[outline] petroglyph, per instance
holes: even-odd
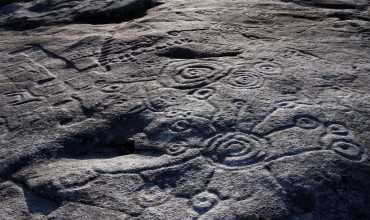
[[[196,98],[201,100],[205,100],[209,98],[215,93],[215,89],[210,87],[211,88],[203,88],[199,89],[192,93],[192,95]]]
[[[272,1],[214,0],[192,1],[170,0],[87,0],[77,1],[55,0],[22,1],[0,3],[0,194],[3,200],[0,204],[0,219],[125,219],[140,220],[277,219],[299,220],[304,219],[370,219],[369,158],[370,113],[369,17],[369,2],[364,0],[292,0]]]
[[[170,63],[165,67],[163,68],[161,76],[159,80],[164,86],[182,89],[189,89],[198,88],[212,83],[220,79],[225,76],[229,73],[231,69],[229,64],[217,61],[209,60],[199,60],[193,61],[179,61]]]
[[[159,205],[165,203],[169,198],[168,192],[163,191],[163,190],[156,186],[152,186],[151,188],[146,188],[139,192],[138,199],[139,204],[144,207],[150,207]]]
[[[272,76],[281,74],[282,72],[282,68],[279,64],[272,62],[258,62],[260,63],[256,63],[255,66],[256,71],[257,71],[268,76]]]
[[[296,49],[292,48],[287,48],[278,53],[278,57],[281,57],[282,59],[295,60],[301,60],[299,59],[305,60],[312,61],[316,59],[318,59],[318,57],[306,51]]]
[[[202,214],[208,211],[214,207],[218,203],[218,199],[217,195],[207,192],[203,192],[199,194],[192,198],[192,205],[195,211],[196,211],[201,214]]]
[[[208,136],[216,131],[212,125],[210,120],[202,116],[198,116],[194,113],[189,111],[170,111],[163,113],[165,116],[159,120],[155,118],[144,129],[144,133],[134,137],[135,142],[137,143],[136,147],[139,149],[155,150],[156,149],[171,155],[176,155],[185,153],[189,149],[198,148],[204,136]],[[155,146],[151,143],[156,143],[156,146]]]
[[[27,90],[21,90],[21,91],[5,93],[4,95],[7,102],[7,104],[15,106],[21,105],[34,102],[40,102],[43,100],[40,98],[34,97],[34,96],[30,94]]]
[[[262,138],[256,136],[252,134],[234,133],[229,133],[225,134],[220,134],[215,136],[208,140],[204,144],[204,154],[208,157],[215,163],[225,167],[226,168],[238,168],[247,166],[258,162],[262,160],[266,155],[266,149],[268,148],[267,141]]]
[[[248,70],[248,68],[244,67],[240,67],[231,74],[230,75],[230,76],[226,78],[226,83],[232,87],[234,87],[238,89],[254,89],[262,87],[264,84],[264,80],[265,80],[262,75],[253,72]]]

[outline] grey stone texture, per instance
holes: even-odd
[[[119,219],[154,220],[370,220],[370,4],[368,0],[147,0],[37,0],[33,1],[2,1],[0,8],[0,220],[24,219],[39,220],[53,219],[108,220]]]

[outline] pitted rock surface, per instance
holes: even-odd
[[[6,1],[0,4],[0,219],[80,219],[241,220],[366,220],[370,219],[370,5],[368,0],[194,0],[190,1],[180,0],[89,0],[77,1],[57,0]]]

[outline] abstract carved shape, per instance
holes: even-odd
[[[326,134],[321,138],[321,142],[326,146],[326,149],[332,150],[339,155],[349,160],[356,161],[361,161],[365,155],[365,149],[360,145],[356,141],[352,131],[351,131],[345,126],[341,124],[333,123],[328,125],[326,129]]]
[[[344,136],[349,135],[349,131],[345,126],[338,124],[332,124],[327,127],[327,132],[334,135],[340,135]]]
[[[168,107],[181,104],[186,102],[185,98],[185,94],[182,93],[175,89],[167,88],[163,89],[163,88],[155,90],[149,92],[148,95],[146,102],[147,107],[152,111],[157,112],[161,112],[167,109]]]
[[[163,117],[161,118],[154,118],[144,129],[142,134],[136,136],[132,139],[135,141],[137,149],[146,149],[157,150],[160,152],[173,156],[177,156],[186,153],[189,149],[198,148],[205,137],[210,137],[216,132],[216,128],[213,127],[211,120],[203,117],[192,114],[190,111],[174,110],[162,113]]]
[[[114,93],[119,92],[124,89],[124,84],[120,83],[108,83],[110,84],[106,83],[108,84],[102,86],[101,91],[104,93]]]

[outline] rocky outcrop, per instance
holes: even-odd
[[[370,219],[370,163],[369,159],[370,133],[370,29],[369,2],[364,0],[267,1],[241,0],[228,1],[214,0],[111,1],[95,0],[84,1],[41,0],[7,2],[0,7],[0,193],[0,219],[242,219],[327,220]]]

